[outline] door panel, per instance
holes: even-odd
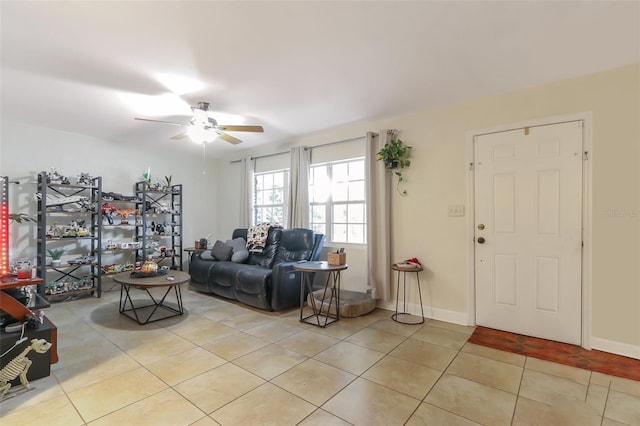
[[[581,340],[582,164],[582,123],[578,121],[478,136],[474,142],[474,156],[476,324],[543,338],[578,344]]]

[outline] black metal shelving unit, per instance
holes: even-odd
[[[55,183],[49,181],[47,172],[40,172],[38,176],[38,200],[37,263],[36,270],[37,276],[43,279],[44,283],[38,287],[38,294],[50,301],[67,300],[86,295],[101,297],[102,293],[101,270],[101,256],[102,234],[100,207],[102,203],[102,177],[92,177],[90,185]],[[63,263],[59,266],[47,265],[47,249],[72,244],[77,245],[69,252],[79,257],[86,255],[93,256],[93,263],[75,264]],[[73,235],[73,231],[66,235],[58,225],[59,221],[72,221],[77,218],[85,221],[88,235]],[[63,200],[79,200],[53,206],[55,198]],[[51,202],[46,202],[51,196]]]
[[[142,223],[136,225],[136,241],[142,241],[142,248],[136,251],[136,258],[140,261],[146,261],[149,253],[154,251],[153,257],[159,264],[168,263],[171,269],[182,270],[183,257],[182,216],[182,184],[168,186],[161,189],[151,189],[146,181],[135,183],[135,194],[138,199],[137,203],[142,217]],[[165,255],[156,251],[161,247],[166,247]],[[161,232],[157,231],[159,225],[163,228]]]

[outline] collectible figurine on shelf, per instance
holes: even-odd
[[[154,223],[156,222],[152,221],[151,226],[152,233],[155,235],[163,235],[165,232],[165,225],[158,223]]]
[[[150,188],[151,184],[151,178],[150,165],[145,173],[144,171],[142,176],[143,178],[143,179],[146,183],[148,189]]]
[[[81,172],[78,178],[77,184],[79,185],[90,186],[92,185],[92,178],[89,173]]]
[[[69,185],[70,183],[69,179],[62,175],[57,172],[55,167],[51,167],[51,172],[46,172],[46,177],[47,183],[60,184]]]
[[[116,209],[115,212],[117,214],[121,217],[121,225],[128,225],[129,223],[129,215],[134,214],[136,210],[137,209],[134,208],[130,209]]]
[[[46,232],[46,238],[58,238],[62,237],[63,233],[63,229],[59,227],[57,222],[55,220],[54,223],[50,225]]]
[[[117,208],[113,205],[106,203],[104,203],[101,207],[101,211],[103,218],[103,222],[105,218],[106,218],[109,225],[113,225],[113,215]]]

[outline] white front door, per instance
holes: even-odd
[[[582,121],[574,121],[476,136],[474,140],[475,265],[476,313],[477,325],[574,344],[581,344],[582,304],[581,259],[582,251]]]

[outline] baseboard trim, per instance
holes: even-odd
[[[465,326],[469,325],[468,322],[468,313],[424,306],[424,314],[425,318],[433,319]],[[377,307],[395,312],[396,306],[395,301],[389,301],[387,302],[379,300],[377,302]],[[407,311],[413,315],[421,315],[420,305],[411,303],[407,305]],[[399,309],[402,309],[401,305]]]
[[[590,340],[591,345],[591,349],[594,349],[615,354],[624,356],[640,360],[640,346],[628,344],[620,342],[608,340],[592,336]]]

